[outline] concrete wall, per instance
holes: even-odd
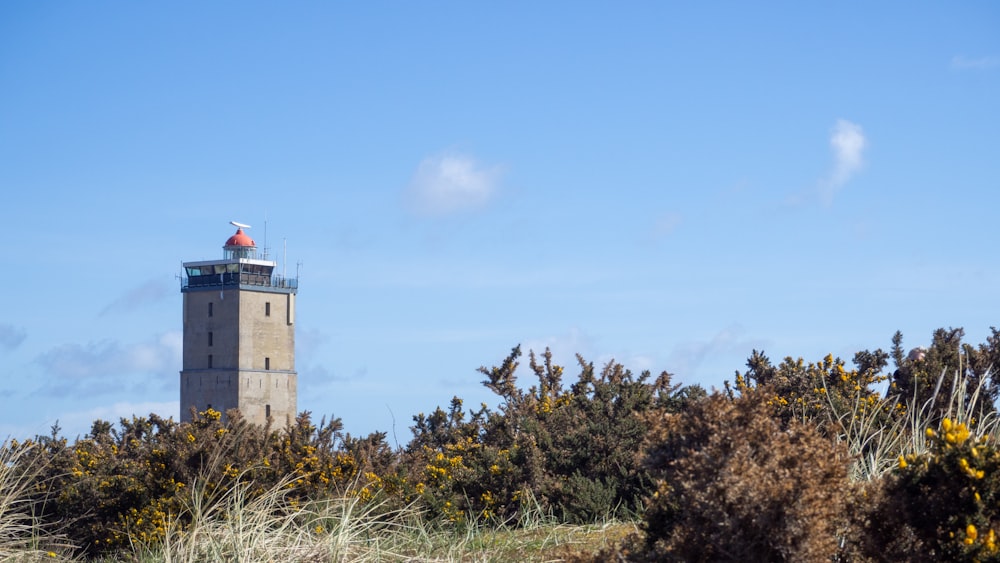
[[[287,294],[241,290],[239,294],[239,368],[246,370],[281,370],[294,371],[294,325],[288,322],[289,308],[292,303],[291,294]],[[266,314],[269,309],[270,315]]]
[[[297,377],[294,364],[294,337],[295,295],[291,293],[256,291],[232,287],[224,289],[189,291],[183,293],[183,370],[181,374],[181,421],[190,421],[190,407],[194,406],[200,413],[210,406],[222,412],[237,407],[248,421],[260,424],[265,423],[268,409],[276,426],[283,426],[297,414]]]
[[[212,368],[240,369],[239,355],[241,316],[240,298],[242,293],[235,288],[222,291],[194,291],[184,293],[183,332],[183,369],[208,369],[208,355],[212,355]],[[209,308],[213,313],[209,317]],[[210,345],[209,333],[212,333]]]
[[[235,370],[227,370],[214,369],[210,370],[186,370],[181,372],[181,421],[191,421],[191,414],[190,410],[192,406],[200,413],[210,407],[223,413],[230,409],[239,407],[239,373]]]
[[[249,421],[258,424],[264,424],[269,410],[275,427],[283,427],[289,422],[293,421],[296,415],[297,377],[296,372],[255,371],[241,371],[240,376],[240,413]]]

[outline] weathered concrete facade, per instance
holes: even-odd
[[[238,409],[244,418],[256,424],[264,424],[270,416],[275,425],[282,426],[295,417],[297,405],[297,375],[294,362],[295,336],[295,303],[298,282],[273,275],[274,262],[257,259],[253,241],[240,230],[225,243],[226,257],[221,260],[184,263],[186,278],[183,288],[183,369],[180,375],[181,420],[191,420],[191,409],[201,412],[209,408],[225,413],[228,409]]]

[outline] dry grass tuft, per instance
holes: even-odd
[[[42,465],[44,457],[33,455],[33,449],[40,446],[33,442],[20,443],[11,439],[0,446],[0,561],[13,561],[65,560],[73,547],[50,527],[43,525],[35,514],[36,502],[33,495],[37,488],[47,486],[39,478],[43,469]]]

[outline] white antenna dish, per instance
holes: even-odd
[[[245,224],[234,221],[230,221],[230,224],[237,227],[238,228],[243,228],[248,229],[252,226]]]

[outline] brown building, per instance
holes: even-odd
[[[225,242],[223,259],[184,263],[183,298],[183,368],[180,374],[180,413],[182,421],[190,421],[192,408],[200,412],[210,408],[224,413],[229,409],[238,409],[244,418],[256,424],[264,424],[270,416],[275,425],[282,427],[296,416],[297,394],[297,375],[294,362],[294,331],[297,278],[287,279],[274,273],[276,263],[258,255],[256,243],[243,232],[244,225],[233,223],[239,229]]]

